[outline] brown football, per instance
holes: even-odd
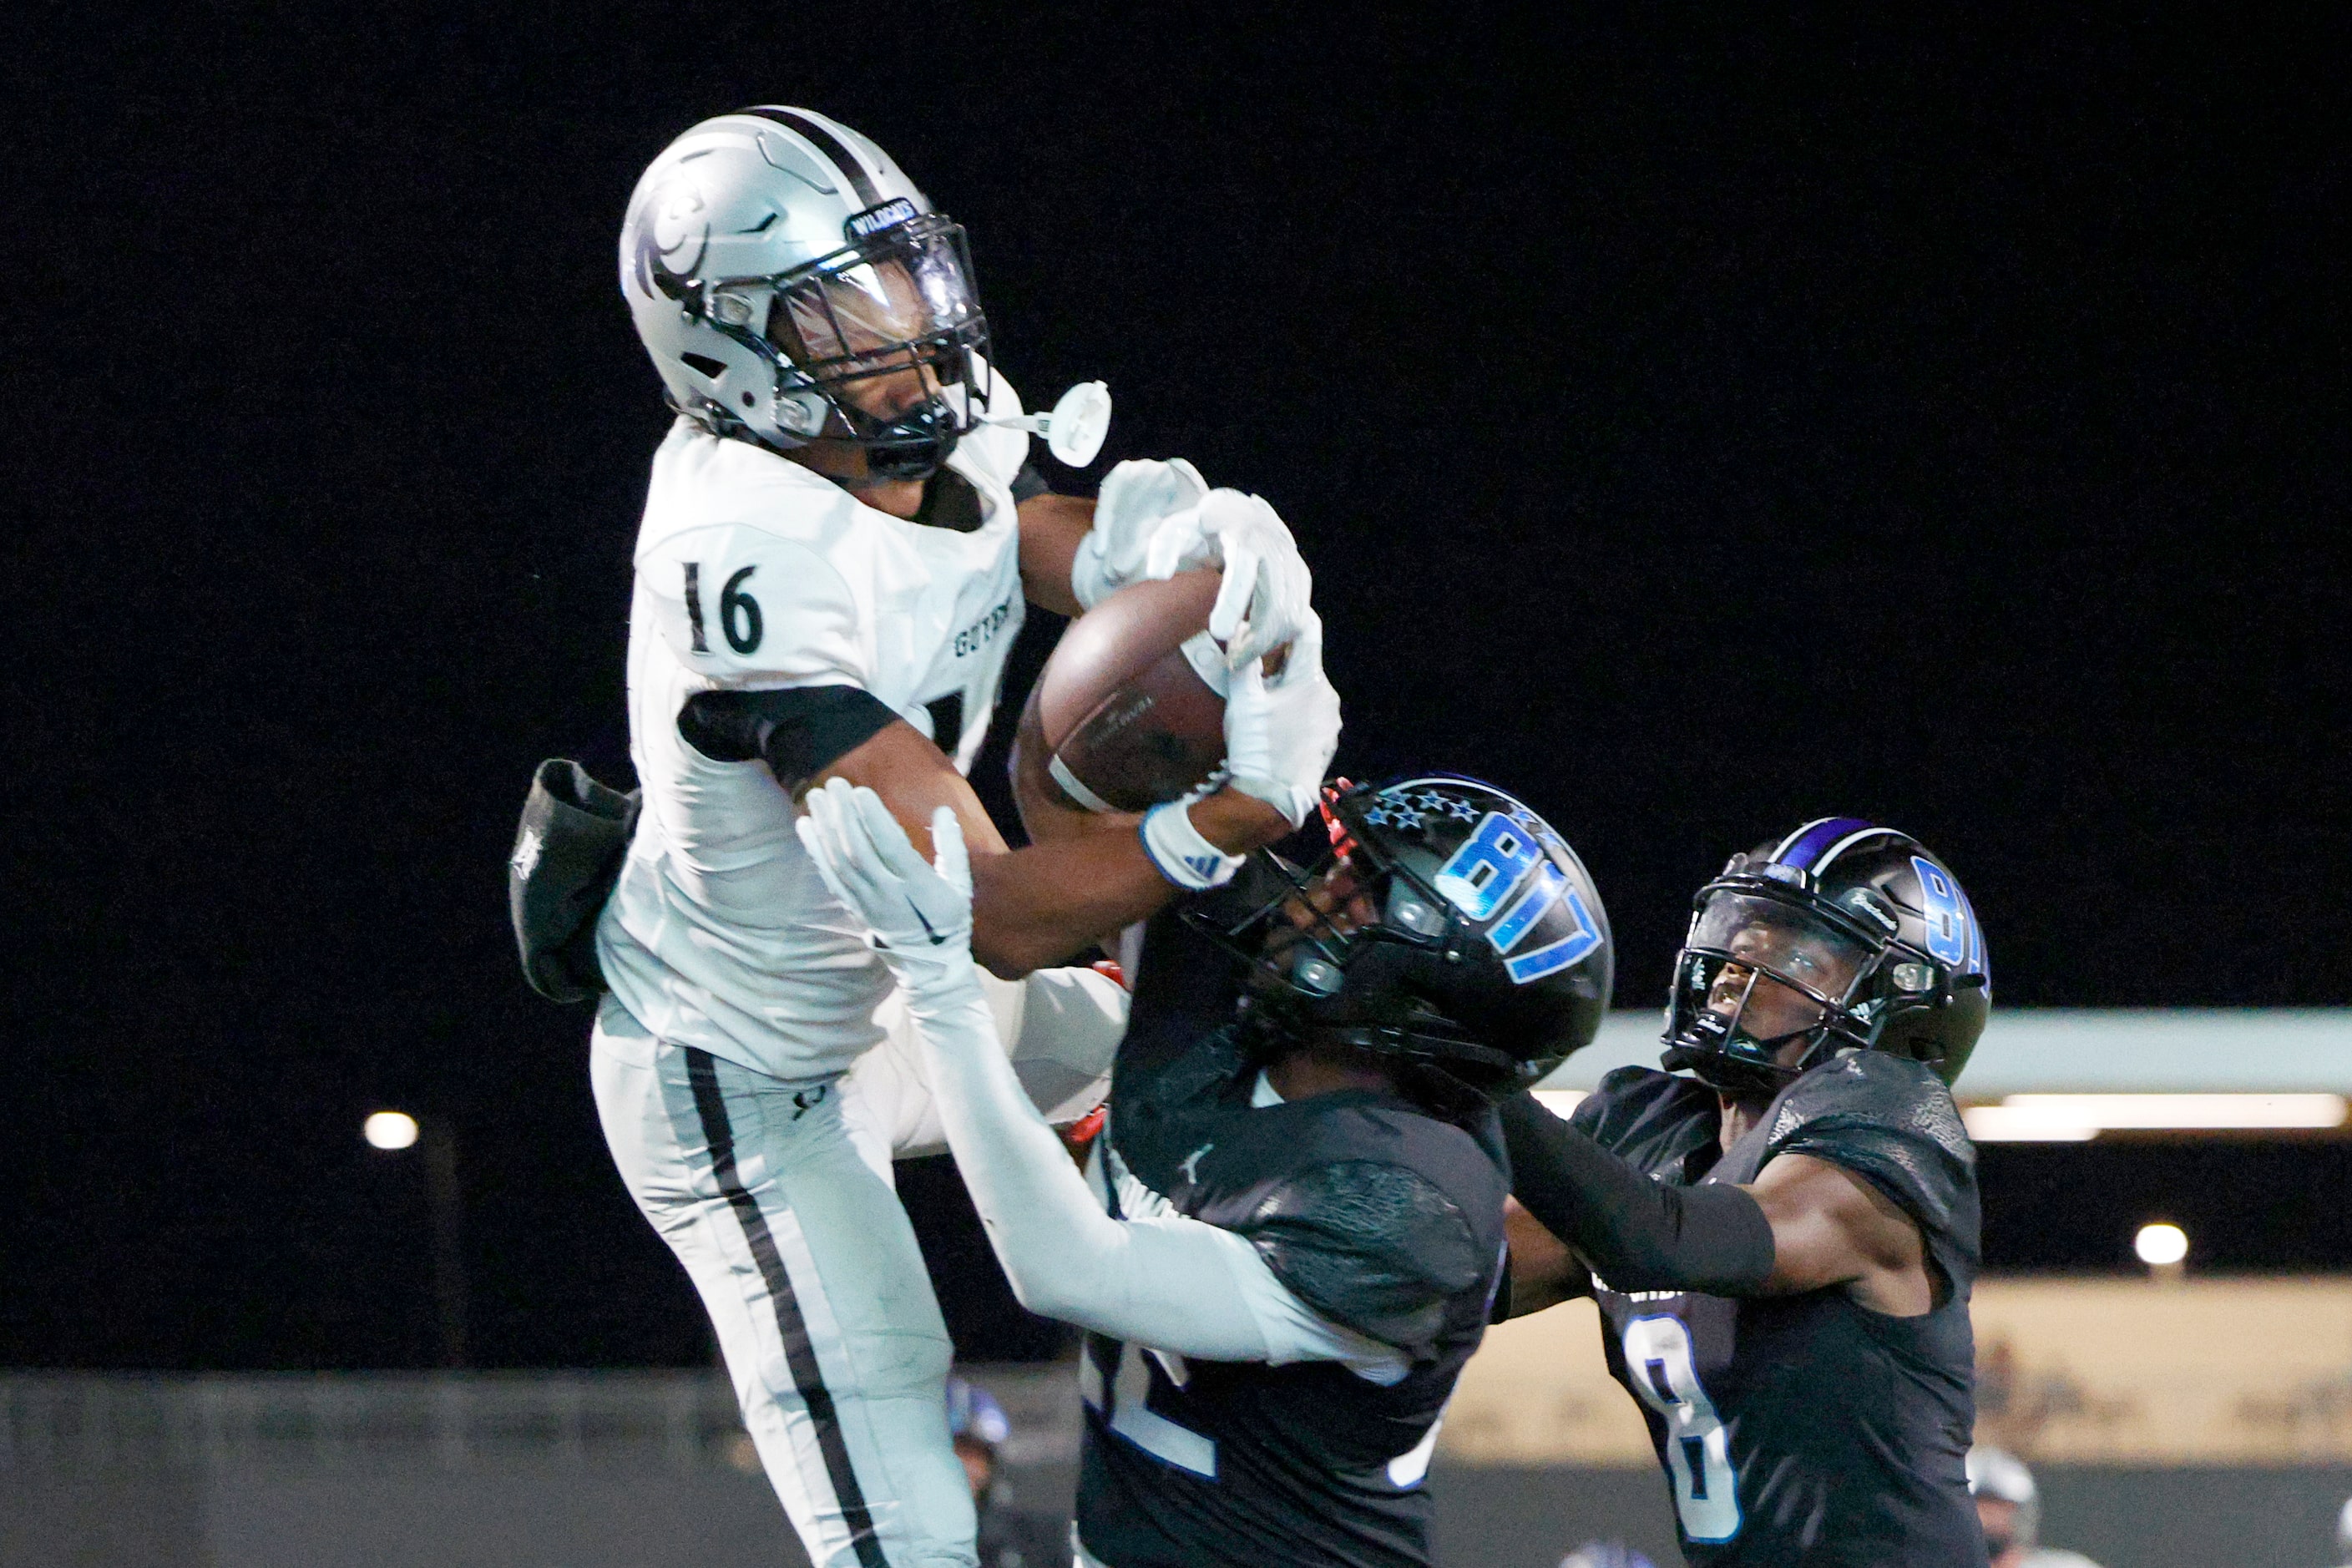
[[[1205,631],[1222,578],[1215,571],[1199,571],[1132,585],[1108,596],[1067,627],[1033,689],[1014,738],[1010,762],[1015,800],[1031,839],[1044,842],[1084,831],[1092,814],[1137,812],[1181,795],[1213,773],[1224,759],[1223,701],[1194,671],[1181,648],[1188,639]]]

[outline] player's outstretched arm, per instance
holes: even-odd
[[[1784,1152],[1771,1159],[1744,1190],[1753,1196],[1772,1227],[1775,1265],[1762,1294],[1794,1294],[1834,1285],[1847,1286],[1863,1304],[1893,1315],[1910,1316],[1929,1312],[1937,1303],[1926,1264],[1926,1246],[1918,1223],[1869,1181],[1831,1161],[1802,1153]]]
[[[836,782],[812,795],[799,833],[844,907],[865,921],[906,995],[935,1086],[948,1141],[1015,1294],[1029,1309],[1098,1331],[1186,1355],[1222,1360],[1286,1361],[1331,1353],[1332,1333],[1282,1289],[1252,1245],[1234,1233],[1182,1217],[1117,1221],[1105,1213],[1017,1082],[1000,1046],[968,947],[971,910],[961,835],[950,813],[935,820],[936,864],[927,865],[877,796]]]
[[[1784,1295],[1846,1285],[1865,1306],[1902,1316],[1926,1312],[1934,1305],[1919,1227],[1901,1208],[1860,1176],[1827,1160],[1786,1152],[1767,1163],[1754,1184],[1680,1186],[1656,1182],[1524,1094],[1507,1103],[1501,1113],[1517,1196],[1531,1215],[1575,1249],[1610,1286],[1622,1289],[1687,1289],[1728,1296]]]
[[[1731,1297],[1758,1294],[1773,1274],[1775,1233],[1754,1197],[1733,1185],[1674,1186],[1655,1181],[1523,1093],[1504,1104],[1501,1113],[1516,1198],[1538,1222],[1577,1251],[1609,1286],[1621,1290],[1688,1289]]]
[[[1093,499],[1045,492],[1023,500],[1017,508],[1019,566],[1025,597],[1032,603],[1060,616],[1076,616],[1086,608],[1073,589],[1073,567],[1084,542],[1094,528],[1098,503]]]
[[[885,726],[814,775],[817,784],[837,778],[875,792],[919,851],[930,853],[930,824],[940,810],[950,811],[971,849],[975,955],[994,973],[1009,978],[1051,963],[1160,910],[1179,888],[1208,887],[1238,866],[1238,857],[1293,832],[1312,808],[1341,726],[1339,698],[1322,669],[1320,620],[1308,610],[1280,675],[1269,678],[1257,659],[1234,671],[1226,706],[1228,784],[1201,800],[1161,805],[1141,817],[1106,817],[1101,830],[1013,851],[1007,848],[969,784],[927,739],[901,721]]]
[[[1498,1321],[1526,1316],[1565,1301],[1591,1295],[1591,1274],[1569,1246],[1538,1222],[1516,1198],[1506,1201],[1505,1229],[1507,1249],[1506,1293],[1499,1302]]]

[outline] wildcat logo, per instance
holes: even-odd
[[[689,300],[690,285],[709,249],[709,222],[702,195],[690,180],[673,179],[653,194],[642,209],[631,259],[638,289],[647,294],[661,294],[686,304]]]

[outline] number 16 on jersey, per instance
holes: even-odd
[[[1734,1473],[1729,1461],[1727,1433],[1698,1379],[1688,1327],[1679,1319],[1663,1315],[1634,1318],[1624,1328],[1622,1345],[1630,1382],[1644,1404],[1664,1419],[1666,1430],[1665,1452],[1683,1531],[1693,1542],[1723,1542],[1738,1535],[1741,1522]]]

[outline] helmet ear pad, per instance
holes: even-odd
[[[1961,974],[1950,981],[1950,1000],[1939,1008],[1924,1002],[1912,1005],[1896,1004],[1885,1018],[1878,1036],[1878,1048],[1911,1058],[1930,1067],[1949,1088],[1965,1067],[1990,1016],[1990,994],[1981,974]]]

